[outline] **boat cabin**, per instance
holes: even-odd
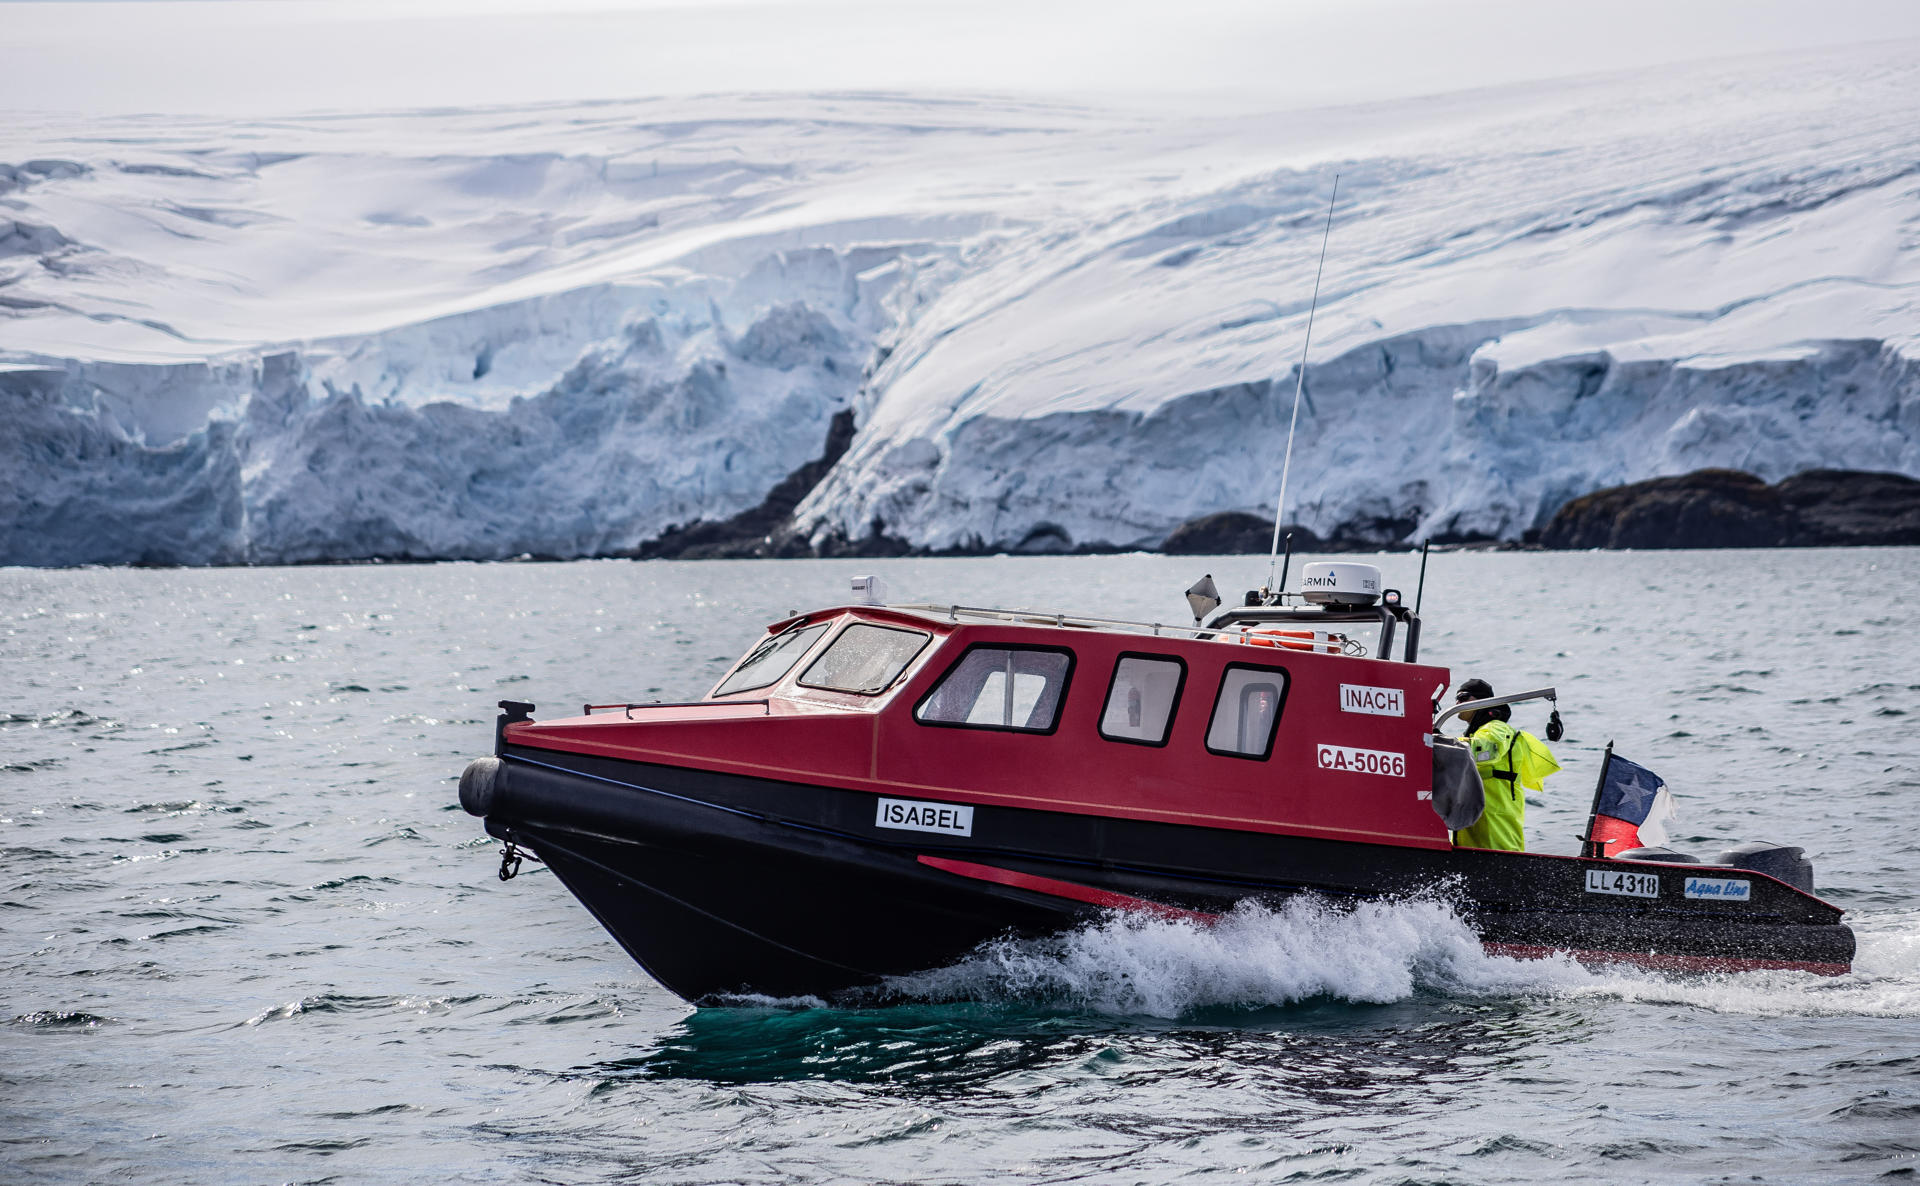
[[[1431,720],[1450,673],[1417,662],[1419,621],[1389,589],[1383,597],[1229,608],[1192,627],[967,607],[848,605],[776,621],[700,702],[588,706],[581,717],[505,725],[508,743],[947,804],[1004,806],[1416,847],[1449,848],[1451,839],[1432,805]]]

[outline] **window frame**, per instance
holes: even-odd
[[[791,626],[777,634],[771,634],[761,642],[773,641],[788,633],[799,635],[815,629],[821,631],[779,675],[765,682],[721,693],[720,689],[732,678],[747,656],[744,656],[726,671],[707,694],[707,699],[722,699],[771,687],[779,683],[793,673],[822,640],[833,636],[831,621],[809,622],[802,619],[800,623]],[[750,655],[762,644],[758,643],[746,655]]]
[[[1269,761],[1278,738],[1279,727],[1284,717],[1285,706],[1290,695],[1292,682],[1290,670],[1284,667],[1240,661],[1229,661],[1221,669],[1214,702],[1202,740],[1206,752],[1212,755],[1254,761]],[[1214,725],[1217,719],[1228,674],[1237,669],[1274,673],[1282,677],[1278,701],[1275,707],[1273,727],[1267,740],[1265,750],[1259,754],[1230,750],[1214,749],[1210,740]]]
[[[932,632],[855,618],[832,633],[826,647],[795,678],[795,687],[841,695],[861,696],[870,698],[883,695],[898,685],[933,640]],[[873,691],[850,689],[806,682],[813,666],[817,666],[848,632],[859,625],[875,629],[920,636],[920,644],[905,661],[901,667],[885,685]]]
[[[1100,713],[1096,721],[1096,730],[1101,739],[1113,742],[1159,748],[1164,748],[1170,744],[1189,673],[1186,661],[1177,655],[1150,652],[1124,651],[1118,654],[1109,677],[1107,697],[1103,700]],[[1158,662],[1170,662],[1178,666],[1179,671],[1168,712],[1164,733],[1159,741],[1109,735],[1104,732],[1104,723],[1121,664],[1130,658]]]
[[[1058,732],[1066,713],[1067,701],[1077,663],[1077,654],[1071,648],[1051,645],[986,641],[970,643],[943,671],[914,706],[910,717],[917,725],[935,728],[952,728],[1032,736],[1051,736]],[[928,720],[921,718],[921,711],[972,652],[984,649],[1065,654],[1067,665],[1061,676],[1061,686],[1051,724],[1046,729],[1034,729],[1016,726],[979,724],[962,721]]]

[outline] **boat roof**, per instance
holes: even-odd
[[[951,604],[905,603],[884,605],[850,604],[811,611],[768,624],[768,633],[777,633],[800,621],[820,621],[848,614],[887,618],[947,631],[966,625],[998,625],[1128,634],[1149,637],[1203,641],[1241,635],[1247,627],[1262,624],[1289,624],[1307,626],[1318,624],[1399,622],[1407,624],[1417,654],[1418,616],[1396,606],[1343,607],[1306,604],[1230,607],[1218,610],[1204,623],[1182,624],[1112,618],[1031,608],[1000,608]],[[1368,657],[1376,661],[1396,662],[1384,653]]]

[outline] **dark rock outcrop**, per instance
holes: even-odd
[[[1799,517],[1798,543],[1809,545],[1920,545],[1920,481],[1899,474],[1857,471],[1809,470],[1785,479],[1775,487],[1782,501]]]
[[[1203,516],[1181,524],[1162,541],[1159,552],[1172,555],[1216,555],[1267,554],[1272,546],[1273,521],[1246,512],[1226,511]],[[1293,548],[1297,551],[1318,551],[1324,544],[1311,532],[1297,525],[1283,528],[1283,534],[1293,532]]]
[[[1808,471],[1771,486],[1752,474],[1724,469],[1708,469],[1597,491],[1564,504],[1541,534],[1540,544],[1554,549],[1619,548],[1659,549],[1920,543],[1920,481],[1895,474],[1829,470]]]
[[[1560,509],[1544,531],[1540,542],[1549,549],[1759,547],[1783,544],[1794,533],[1795,519],[1776,491],[1756,476],[1733,470],[1711,469],[1605,489],[1572,500]]]
[[[791,513],[848,449],[855,433],[854,412],[845,408],[833,416],[821,456],[793,471],[770,491],[762,503],[723,521],[699,520],[672,528],[635,550],[633,558],[705,559],[769,557],[791,558],[813,556],[816,550],[791,530]]]

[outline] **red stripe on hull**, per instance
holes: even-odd
[[[1108,908],[1142,912],[1165,918],[1192,922],[1205,925],[1217,921],[1218,915],[1178,908],[1115,892],[983,864],[919,855],[917,859],[922,864],[961,876]]]
[[[1793,970],[1833,976],[1851,974],[1850,964],[1768,959],[1602,951],[1556,948],[1535,945],[1486,941],[1481,945],[1490,954],[1519,959],[1539,959],[1565,953],[1583,964],[1629,964],[1659,971],[1694,972],[1727,972],[1769,970]]]

